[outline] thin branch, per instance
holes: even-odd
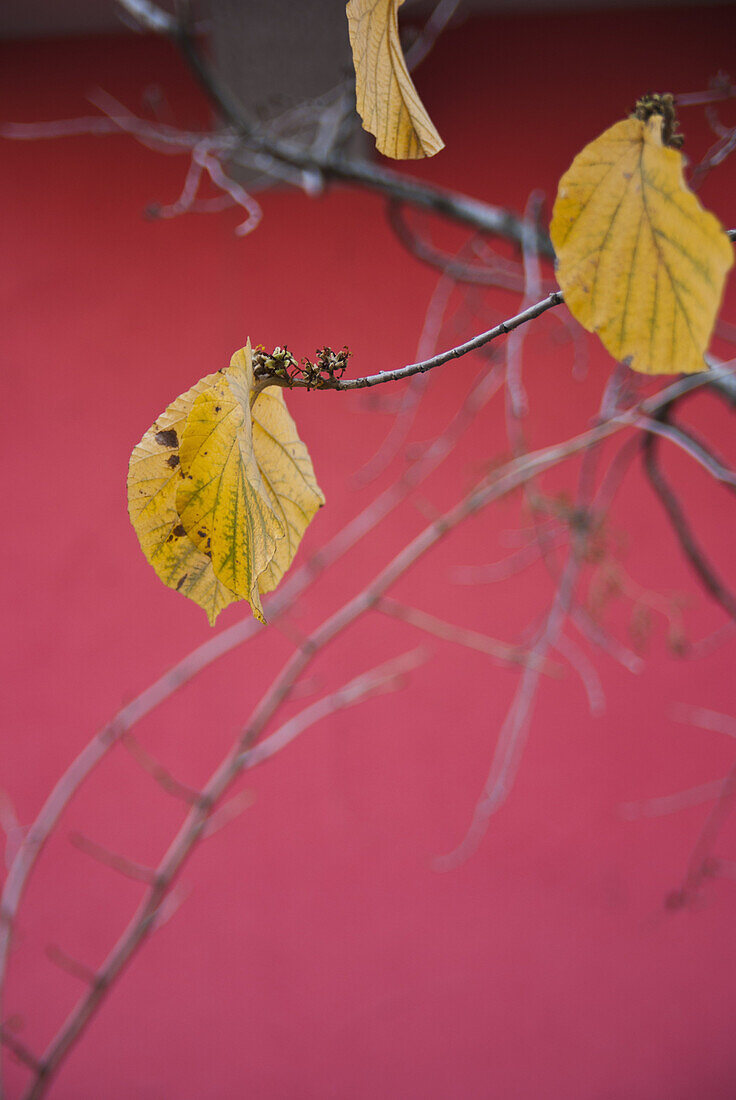
[[[4,832],[6,840],[5,847],[5,867],[10,868],[27,830],[19,822],[12,801],[5,791],[0,790],[0,829]]]
[[[202,834],[202,839],[208,839],[241,816],[245,811],[253,806],[255,802],[255,793],[249,789],[240,792],[224,804],[215,812],[209,818]]]
[[[661,419],[657,420],[642,418],[639,426],[649,433],[660,436],[674,443],[688,454],[714,477],[732,489],[736,489],[736,473],[722,463],[712,452],[685,430]]]
[[[327,717],[375,696],[396,690],[402,686],[406,675],[426,661],[428,654],[421,647],[391,660],[355,678],[334,692],[312,704],[287,722],[274,733],[255,746],[244,751],[238,761],[238,766],[244,769],[250,769],[260,765],[280,751],[308,728]]]
[[[405,388],[392,425],[378,449],[357,473],[354,480],[362,486],[373,480],[386,468],[408,436],[429,379],[426,375],[418,375]],[[452,277],[444,273],[440,277],[428,303],[422,328],[417,345],[417,359],[425,358],[435,352],[451,296],[456,284]],[[464,244],[458,255],[462,255],[468,246]]]
[[[28,881],[45,843],[77,790],[122,736],[173,694],[210,665],[257,634],[263,627],[249,615],[192,651],[116,714],[110,722],[97,733],[57,781],[33,823],[24,836],[4,884],[0,898],[0,1002],[2,997],[14,922]],[[273,622],[293,605],[314,579],[348,552],[435,470],[452,451],[464,432],[499,388],[502,379],[491,372],[478,379],[455,416],[422,456],[413,462],[398,480],[377,496],[335,535],[312,559],[289,575],[267,604],[269,620]]]
[[[460,844],[448,854],[435,860],[435,868],[440,871],[452,870],[466,860],[477,848],[486,832],[491,817],[505,801],[515,778],[528,736],[539,686],[539,672],[528,665],[524,670],[500,730],[486,781],[475,806],[470,824]],[[557,645],[570,610],[582,563],[580,540],[575,538],[570,545],[565,563],[557,580],[553,600],[531,650],[533,654],[541,659]],[[602,395],[597,426],[616,420],[622,386],[622,369],[619,363],[612,373]],[[598,456],[592,444],[586,451],[579,478],[577,509],[587,509],[593,490],[593,470]],[[545,544],[542,536],[540,546],[546,559]],[[524,459],[517,453],[517,462]],[[517,452],[521,442],[517,439]],[[629,409],[623,416],[631,414]]]
[[[420,65],[431,51],[439,37],[448,25],[459,7],[462,0],[439,0],[418,36],[406,52],[405,57],[407,68],[411,71]]]
[[[606,708],[605,695],[600,677],[595,667],[581,646],[561,632],[553,648],[566,658],[579,677],[585,691],[591,716],[597,717],[603,714]]]
[[[54,944],[49,944],[46,949],[46,955],[49,960],[61,969],[88,985],[93,986],[98,978],[95,971],[67,954]]]
[[[175,34],[177,29],[177,19],[149,0],[118,0],[119,5],[144,29],[151,32],[171,36]]]
[[[43,1072],[42,1063],[30,1052],[26,1046],[22,1043],[9,1031],[7,1027],[0,1027],[0,1042],[8,1048],[16,1058],[34,1072],[38,1078]]]
[[[656,436],[662,432],[647,431],[643,440],[642,449],[645,472],[653,489],[663,506],[683,552],[704,588],[732,619],[736,620],[736,596],[721,579],[698,542],[680,500],[664,475],[658,461]],[[663,420],[647,422],[651,424],[656,423],[662,428]],[[666,409],[660,414],[663,419],[667,414]]]
[[[505,664],[531,666],[548,675],[559,675],[560,668],[547,660],[541,660],[530,651],[498,640],[481,633],[449,623],[425,612],[405,605],[384,596],[375,604],[375,610],[416,627],[421,630],[443,639],[484,654]]]
[[[348,182],[430,210],[473,228],[520,243],[522,230],[520,219],[508,211],[479,202],[464,195],[442,189],[368,162],[345,158],[337,154],[318,155],[293,143],[279,140],[250,121],[243,106],[222,82],[205,59],[187,20],[183,19],[171,24],[166,20],[157,31],[172,39],[179,48],[203,90],[226,122],[249,148],[303,171],[320,173],[323,178]],[[548,236],[540,232],[539,249],[541,254],[551,258],[553,254]],[[134,15],[135,0],[118,0]]]
[[[366,587],[310,634],[309,645],[292,655],[254,711],[235,744],[208,781],[199,804],[193,807],[155,872],[139,908],[100,969],[96,986],[83,996],[48,1047],[43,1060],[43,1073],[29,1090],[26,1100],[36,1100],[44,1094],[52,1077],[96,1011],[114,981],[155,927],[156,913],[188,857],[201,838],[208,818],[251,758],[247,756],[314,657],[378,601],[413,564],[467,518],[535,476],[626,427],[635,426],[640,415],[653,416],[665,403],[705,382],[702,377],[692,376],[676,382],[640,404],[566,441],[517,458],[489,476],[434,523],[418,534]],[[533,670],[526,668],[523,675],[534,675]]]
[[[482,263],[471,263],[434,247],[429,241],[409,225],[403,214],[405,202],[397,199],[390,199],[387,205],[387,219],[392,230],[399,241],[416,259],[442,272],[452,278],[455,282],[486,286],[495,286],[517,291],[523,288],[523,280],[521,273],[505,266]]]
[[[725,783],[725,779],[718,779],[672,794],[633,802],[623,803],[619,808],[622,817],[631,821],[646,817],[657,817],[664,816],[711,801],[721,794]]]
[[[480,565],[468,565],[458,566],[452,573],[452,583],[459,585],[471,585],[493,583],[505,580],[523,571],[532,564],[539,560],[541,553],[538,542],[535,540],[497,561]],[[567,534],[561,530],[554,533],[555,544],[559,543]]]
[[[719,795],[703,826],[692,850],[685,875],[680,887],[669,895],[666,901],[668,908],[680,908],[695,899],[704,880],[712,876],[713,864],[712,852],[714,844],[732,808],[736,794],[736,764],[734,764],[723,782]]]
[[[707,708],[678,704],[672,709],[672,716],[674,720],[695,725],[703,729],[724,734],[736,739],[736,720],[733,716],[720,713]]]
[[[691,93],[680,93],[675,96],[675,102],[678,107],[698,106],[718,102],[732,98],[736,95],[736,89],[727,74],[720,72],[711,80],[709,90]]]
[[[72,832],[69,837],[70,843],[79,850],[103,865],[126,877],[151,885],[155,880],[155,872],[152,868],[141,865],[108,849],[77,832]]]
[[[166,792],[190,805],[195,804],[202,795],[199,791],[181,782],[174,777],[153,757],[142,746],[132,735],[128,730],[120,736],[120,741],[140,767],[150,775]]]
[[[319,387],[332,390],[352,390],[370,387],[384,383],[408,378],[416,374],[426,372],[469,353],[475,351],[501,336],[506,335],[526,323],[538,317],[548,310],[562,304],[563,300],[562,292],[556,290],[545,298],[489,330],[457,346],[423,361],[361,378],[336,380]],[[306,382],[295,384],[306,386]]]

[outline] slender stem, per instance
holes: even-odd
[[[549,310],[563,303],[564,299],[561,291],[556,291],[512,317],[463,343],[423,361],[371,375],[352,379],[326,379],[316,384],[301,380],[288,381],[267,375],[259,377],[256,388],[262,389],[275,384],[290,388],[299,388],[347,391],[367,388],[388,382],[398,381],[425,373],[454,359],[458,359],[471,352],[475,351],[501,336],[506,335]]]
[[[643,440],[643,456],[645,472],[654,491],[660,500],[683,551],[704,588],[732,619],[736,620],[736,597],[723,582],[699,545],[680,500],[662,471],[658,461],[658,437],[654,432],[647,431]],[[659,415],[658,424],[665,419],[669,410],[663,409]]]

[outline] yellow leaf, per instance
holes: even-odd
[[[324,499],[314,477],[311,461],[280,395],[272,396],[272,389],[255,396],[250,344],[232,357],[229,369],[194,400],[180,443],[181,474],[175,502],[182,526],[193,543],[211,557],[214,574],[227,589],[248,600],[256,617],[265,622],[259,595],[275,588],[292,560],[305,529]]]
[[[365,129],[374,135],[379,152],[394,159],[415,159],[432,156],[441,150],[444,145],[417,93],[405,63],[399,38],[397,11],[403,0],[350,0],[347,6],[350,39],[356,75],[356,103]]]
[[[690,373],[706,369],[704,358],[723,291],[726,274],[733,263],[733,248],[716,217],[704,209],[684,181],[682,154],[662,144],[662,116],[656,113],[645,121],[635,117],[615,124],[582,150],[560,181],[549,232],[557,255],[557,278],[571,312],[586,329],[597,332],[611,355],[646,373]]]
[[[226,606],[240,597],[227,589],[216,577],[209,557],[200,551],[186,535],[176,508],[176,493],[180,478],[179,444],[188,416],[197,397],[222,377],[218,372],[204,378],[174,401],[156,421],[133,451],[130,462],[128,481],[128,503],[130,517],[144,553],[162,581],[195,601],[206,611],[211,624]]]
[[[250,343],[232,356],[229,369],[208,375],[169,406],[133,451],[128,482],[129,511],[144,552],[163,582],[193,599],[205,609],[211,623],[228,603],[247,598],[257,619],[264,621],[260,595],[274,589],[291,563],[308,524],[324,502],[305,446],[299,439],[280,389],[271,387],[255,396]]]

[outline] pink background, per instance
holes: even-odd
[[[608,698],[606,714],[591,719],[577,675],[543,682],[527,752],[513,793],[475,857],[451,874],[436,873],[432,859],[460,842],[519,674],[441,641],[405,690],[326,720],[243,784],[257,796],[254,806],[200,849],[183,874],[186,901],[126,972],[51,1089],[56,1098],[345,1097],[685,1100],[736,1094],[734,886],[726,880],[709,883],[699,904],[674,913],[663,902],[678,885],[708,807],[627,822],[620,805],[718,779],[734,762],[730,740],[672,720],[677,702],[734,711],[733,641],[698,661],[673,657],[656,616],[642,676],[633,676],[604,655],[593,654]],[[5,566],[0,577],[4,638],[0,782],[27,823],[64,767],[114,711],[209,634],[202,611],[159,584],[140,552],[124,507],[129,450],[167,403],[245,342],[286,343],[300,355],[325,342],[352,347],[356,374],[411,362],[436,274],[412,260],[393,239],[376,196],[337,190],[314,202],[293,192],[263,195],[264,224],[245,241],[234,237],[235,213],[151,223],[140,216],[146,204],[178,196],[186,165],[120,137],[3,144],[0,187],[3,269]],[[449,148],[415,173],[518,211],[538,186],[551,198],[574,153],[649,90],[695,91],[733,62],[734,8],[502,18],[452,30],[418,73],[421,92]],[[93,967],[100,964],[142,891],[74,850],[66,838],[75,828],[145,864],[158,861],[183,812],[118,748],[82,790],[41,860],[22,911],[6,1001],[25,1043],[40,1053],[81,989],[43,955],[51,942]],[[98,84],[137,111],[146,86],[160,83],[184,126],[206,118],[206,108],[171,46],[142,37],[3,45],[2,115],[12,121],[37,121],[91,113],[83,94]],[[201,786],[292,647],[274,630],[224,659],[141,724],[137,737],[183,781]],[[546,609],[552,589],[542,565],[504,584],[459,588],[452,577],[458,563],[483,564],[509,553],[507,532],[525,521],[516,498],[463,528],[406,576],[392,594],[447,619],[513,641]],[[336,608],[507,447],[498,398],[437,476],[323,579],[290,617],[291,629],[306,630]],[[355,489],[350,477],[379,445],[392,420],[365,395],[297,395],[290,401],[328,500],[309,533],[300,561],[343,526],[377,489]],[[628,571],[640,585],[683,597],[688,636],[700,638],[725,620],[700,591],[635,463],[610,520]],[[578,432],[595,412],[610,363],[592,344],[588,379],[574,383],[561,325],[549,317],[528,337],[525,375],[534,409],[527,430],[535,447]],[[421,641],[412,628],[372,615],[350,630],[314,667],[324,691]],[[666,446],[663,455],[717,567],[729,574],[735,524],[727,495],[687,459]],[[423,441],[442,428],[481,367],[469,359],[436,372],[412,438]],[[711,395],[691,400],[686,415],[733,460],[733,419]],[[736,157],[708,179],[701,197],[729,226],[735,222]],[[699,108],[682,116],[691,159],[698,160],[711,140]],[[466,336],[514,310],[514,296],[497,291]],[[624,639],[631,606],[619,600],[604,621]],[[575,488],[574,463],[546,480],[549,491]],[[728,823],[716,853],[736,854],[736,827]],[[8,1059],[11,1098],[27,1074]],[[243,615],[236,605],[222,616],[218,629]]]

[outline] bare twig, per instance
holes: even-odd
[[[93,986],[98,978],[95,971],[67,954],[54,944],[49,944],[46,949],[46,954],[49,960],[61,969],[88,985]]]
[[[378,476],[392,460],[407,437],[415,418],[421,400],[429,380],[426,375],[417,375],[406,386],[391,428],[375,453],[355,476],[355,481],[360,485],[365,485]],[[456,284],[452,276],[442,273],[428,304],[422,329],[417,345],[417,359],[427,358],[435,352],[450,299]],[[464,245],[459,255],[464,253],[468,246]]]
[[[403,213],[405,202],[394,199],[390,199],[387,205],[387,215],[389,224],[400,243],[417,259],[442,272],[453,279],[456,283],[466,283],[485,286],[495,286],[513,290],[520,290],[524,287],[522,274],[509,265],[486,261],[479,263],[473,263],[459,256],[454,256],[436,248],[428,240],[409,225]]]
[[[376,602],[423,555],[465,519],[538,474],[628,426],[634,426],[641,415],[652,416],[666,403],[705,382],[703,377],[693,376],[677,381],[646,401],[564,442],[517,458],[488,477],[451,509],[421,532],[375,577],[371,583],[309,635],[309,644],[292,656],[256,708],[237,741],[204,788],[202,799],[191,811],[154,874],[139,909],[99,971],[97,984],[84,995],[47,1049],[36,1081],[28,1094],[28,1100],[34,1100],[43,1095],[56,1070],[87,1025],[115,979],[154,928],[157,910],[194,847],[198,845],[210,816],[250,758],[246,756],[314,657]],[[528,666],[523,675],[534,674]],[[9,912],[2,927],[9,925]],[[559,596],[560,609],[565,600]]]
[[[491,817],[506,800],[518,768],[528,735],[539,684],[539,671],[527,664],[522,674],[516,691],[499,733],[488,776],[474,810],[470,824],[462,841],[453,851],[435,861],[436,870],[447,871],[456,868],[474,852],[485,834]],[[532,654],[541,659],[558,644],[564,624],[570,611],[582,561],[579,536],[571,542],[566,560],[558,579],[552,603],[531,649]],[[616,365],[601,398],[598,425],[616,420],[622,385],[621,365]],[[587,509],[593,490],[592,470],[596,461],[596,451],[592,445],[586,451],[580,474],[577,509]],[[545,552],[544,535],[539,539],[543,557]],[[517,452],[522,442],[520,435],[515,434]],[[511,407],[510,425],[516,421]]]
[[[0,790],[0,829],[5,835],[5,862],[7,869],[11,866],[24,837],[26,831],[19,822],[12,801],[5,791]]]
[[[599,716],[605,712],[605,696],[602,683],[597,671],[582,647],[563,633],[560,634],[553,648],[568,660],[571,666],[577,673],[585,690],[591,715],[595,717]]]
[[[711,801],[719,796],[723,790],[725,779],[718,779],[672,794],[633,802],[623,803],[619,808],[621,815],[627,820],[633,821],[646,817],[660,817]]]
[[[41,1063],[28,1049],[25,1045],[18,1040],[6,1026],[0,1028],[0,1042],[9,1049],[16,1058],[34,1072],[38,1077],[42,1074],[43,1068]]]
[[[703,729],[724,734],[736,739],[736,717],[698,706],[691,706],[684,704],[677,704],[672,711],[672,716],[675,720],[698,726]]]
[[[662,504],[683,551],[704,588],[732,619],[736,620],[736,595],[725,585],[703,551],[695,535],[684,508],[669,482],[665,477],[658,462],[656,437],[662,432],[647,431],[643,440],[643,450],[644,468],[651,485]],[[663,410],[660,415],[661,419],[647,422],[662,427],[669,410]]]
[[[177,28],[177,19],[149,0],[118,0],[119,5],[142,27],[150,32],[168,35],[175,35]]]
[[[509,212],[472,199],[466,196],[429,185],[402,174],[364,161],[350,160],[333,153],[319,156],[292,143],[276,139],[268,132],[251,123],[243,106],[220,80],[203,56],[191,28],[185,18],[171,24],[166,20],[156,31],[169,37],[177,44],[201,86],[220,114],[242,142],[251,149],[303,171],[317,171],[323,178],[348,182],[438,213],[475,229],[515,241],[521,242],[521,224],[519,219]],[[539,249],[542,254],[552,257],[551,245],[546,234],[540,234]],[[132,16],[133,11],[129,0],[120,0]]]
[[[726,73],[720,72],[711,80],[709,90],[690,93],[680,93],[675,96],[675,101],[678,107],[698,106],[718,102],[732,98],[736,95],[736,89]]]
[[[70,842],[78,849],[98,862],[124,876],[149,885],[155,881],[155,870],[137,863],[108,849],[77,832],[72,832],[69,837]]]
[[[191,805],[196,803],[200,796],[200,792],[174,778],[159,762],[154,759],[132,735],[128,730],[120,736],[120,742],[141,767],[168,793]]]
[[[438,38],[450,22],[460,5],[461,0],[439,0],[426,22],[419,35],[406,52],[405,57],[407,66],[410,71],[419,66],[431,51]]]
[[[255,793],[250,790],[244,790],[234,796],[210,816],[202,834],[203,839],[209,838],[242,815],[245,811],[253,806],[255,802]]]
[[[551,662],[537,658],[534,654],[520,646],[514,646],[500,641],[479,632],[448,623],[423,611],[404,605],[392,599],[383,596],[375,605],[377,611],[410,624],[421,630],[446,640],[477,651],[506,664],[519,665],[530,665],[549,675],[559,674],[560,670]]]
[[[470,340],[421,362],[359,378],[328,381],[322,388],[333,390],[349,390],[360,389],[411,377],[416,374],[426,372],[478,349],[498,338],[509,333],[563,302],[563,297],[561,291],[555,291],[545,298],[489,330],[474,337]],[[296,384],[307,386],[306,382]]]
[[[736,473],[726,466],[707,448],[690,433],[678,426],[673,425],[662,419],[657,420],[641,418],[640,427],[649,433],[661,436],[674,443],[688,454],[716,479],[732,489],[736,489]]]
[[[357,704],[371,697],[393,691],[401,687],[406,675],[426,661],[428,655],[423,648],[418,648],[391,660],[355,678],[336,691],[316,702],[287,722],[278,730],[254,747],[245,750],[239,760],[239,767],[250,769],[263,763],[289,744],[305,730],[324,718]]]
[[[59,779],[19,846],[0,895],[0,997],[1,1001],[14,921],[28,881],[40,852],[66,807],[80,786],[122,736],[181,687],[214,662],[251,638],[263,628],[249,615],[195,649],[121,710],[87,745]],[[290,607],[320,573],[336,562],[381,521],[445,460],[474,418],[500,387],[501,378],[485,373],[472,388],[456,416],[423,454],[391,485],[374,499],[345,526],[305,565],[291,573],[268,603],[269,622],[273,622]]]
[[[540,558],[541,552],[537,541],[533,541],[498,561],[474,566],[469,565],[457,566],[452,575],[452,582],[459,585],[471,585],[491,583],[502,581],[526,569]],[[563,531],[556,531],[553,536],[556,545],[567,534]]]
[[[723,781],[716,801],[704,824],[692,850],[684,878],[679,888],[671,893],[666,900],[667,907],[677,909],[695,900],[704,880],[713,875],[714,861],[712,855],[713,846],[724,823],[731,811],[736,794],[736,763]]]

